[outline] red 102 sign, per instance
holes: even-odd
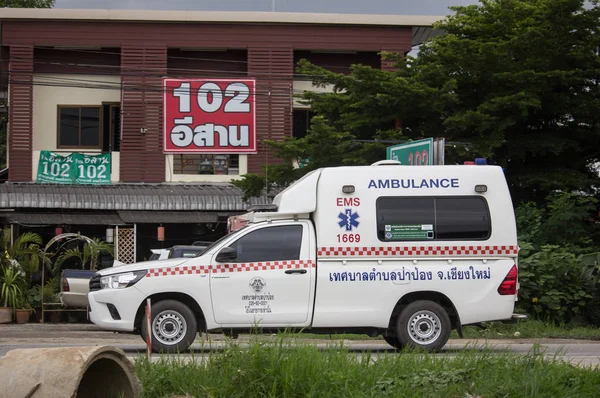
[[[257,153],[256,141],[255,93],[256,85],[254,79],[181,79],[163,78],[163,85],[163,152],[168,153]]]

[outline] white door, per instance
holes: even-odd
[[[307,221],[261,224],[249,228],[247,232],[216,254],[211,261],[212,267],[210,282],[213,311],[216,322],[223,325],[242,326],[266,325],[289,326],[306,326],[309,321],[309,307],[312,303],[312,285],[315,279],[315,248],[311,247],[314,241],[314,231],[312,225]],[[221,260],[218,254],[227,252],[234,253],[235,260]]]

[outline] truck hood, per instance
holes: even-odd
[[[130,265],[116,266],[104,269],[98,272],[101,276],[111,275],[119,273],[151,269],[176,266],[186,262],[192,258],[173,258],[173,259],[150,261],[135,263]]]

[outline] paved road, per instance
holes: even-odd
[[[26,325],[0,325],[0,357],[5,355],[10,350],[21,348],[32,348],[109,345],[122,349],[131,358],[145,355],[145,345],[139,336],[102,331],[92,325],[83,325],[30,324]],[[490,350],[498,352],[513,352],[527,355],[538,344],[537,349],[549,356],[556,356],[564,360],[580,366],[600,366],[600,342],[573,340],[543,339],[539,340],[516,339],[514,340],[450,340],[439,356],[453,357],[456,353],[466,349]],[[221,351],[228,343],[227,339],[220,335],[210,335],[209,340],[200,337],[192,347],[194,355],[186,354],[179,356],[185,360],[205,358],[208,353]],[[381,340],[354,341],[344,340],[344,346],[352,352],[358,355],[368,351],[378,355],[385,353],[396,354],[392,348]],[[303,340],[303,342],[313,344],[323,350],[336,349],[342,341],[322,340]],[[241,336],[237,343],[241,345],[248,344],[249,336]],[[161,355],[153,355],[153,361],[159,360]],[[271,336],[260,336],[269,341]]]

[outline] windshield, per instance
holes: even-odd
[[[231,233],[225,235],[216,241],[211,244],[195,256],[196,257],[204,255],[204,254],[215,246],[219,244],[224,240],[231,236],[233,234]],[[239,232],[248,227],[248,225],[245,226],[235,231],[235,233]]]

